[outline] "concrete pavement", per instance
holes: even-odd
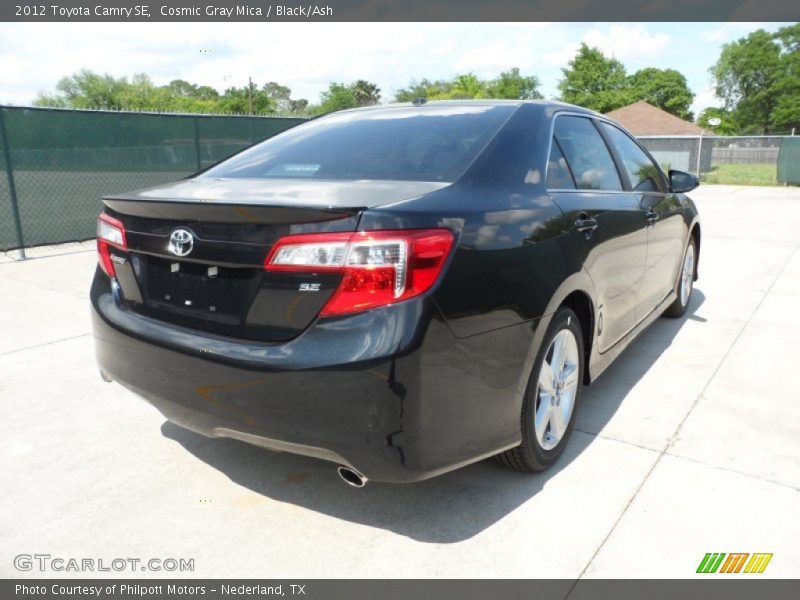
[[[704,219],[699,278],[688,317],[655,322],[585,394],[575,433],[558,467],[540,476],[523,476],[486,461],[421,484],[402,486],[371,484],[359,491],[342,485],[331,463],[261,450],[235,441],[206,439],[165,422],[157,411],[118,385],[102,383],[94,363],[86,294],[96,261],[91,244],[69,247],[67,253],[25,261],[0,260],[0,577],[41,576],[41,572],[18,572],[12,564],[15,554],[44,553],[66,558],[194,558],[193,573],[142,573],[147,576],[314,578],[341,577],[551,577],[692,577],[705,552],[770,552],[775,555],[762,577],[800,577],[800,391],[795,380],[800,364],[800,189],[703,186],[693,193]]]

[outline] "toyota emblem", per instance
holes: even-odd
[[[187,255],[192,251],[194,242],[194,237],[192,233],[186,229],[176,229],[171,233],[169,241],[168,250],[174,255],[183,257]]]

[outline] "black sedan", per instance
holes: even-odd
[[[347,484],[361,487],[368,480],[410,483],[492,456],[514,469],[535,472],[551,466],[565,449],[579,408],[582,386],[592,383],[643,329],[663,314],[677,318],[685,313],[696,277],[701,235],[696,207],[684,193],[698,185],[694,176],[673,170],[666,176],[652,157],[621,126],[591,111],[560,103],[508,101],[420,102],[409,105],[385,106],[341,112],[301,124],[178,183],[105,198],[98,224],[98,267],[91,290],[96,351],[102,375],[142,395],[172,421],[197,432],[332,461]]]

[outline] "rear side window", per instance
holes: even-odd
[[[201,177],[228,178],[273,178],[339,180],[397,180],[447,182],[456,181],[515,110],[517,106],[453,105],[374,109],[362,111],[337,113],[297,126],[259,144],[206,171]]]
[[[587,190],[604,190],[617,191],[622,190],[621,182],[613,160],[605,143],[597,130],[588,118],[567,116],[557,117],[554,130],[554,135],[564,155],[574,177],[577,188]]]
[[[552,141],[547,170],[547,188],[552,189],[575,189],[575,184],[565,159],[559,147],[555,137]]]
[[[622,131],[614,126],[602,121],[601,126],[606,133],[612,145],[617,151],[630,180],[632,190],[645,192],[649,191],[656,192],[665,192],[664,185],[658,169],[642,149]]]

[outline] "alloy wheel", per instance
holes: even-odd
[[[693,244],[689,244],[686,253],[684,260],[681,274],[680,291],[680,300],[682,306],[687,306],[692,289],[694,276],[694,260],[695,256]]]
[[[538,382],[536,404],[534,416],[534,428],[537,440],[543,450],[553,450],[565,435],[571,419],[579,383],[580,359],[577,341],[574,334],[570,329],[564,328],[555,335],[549,347],[541,366]]]

